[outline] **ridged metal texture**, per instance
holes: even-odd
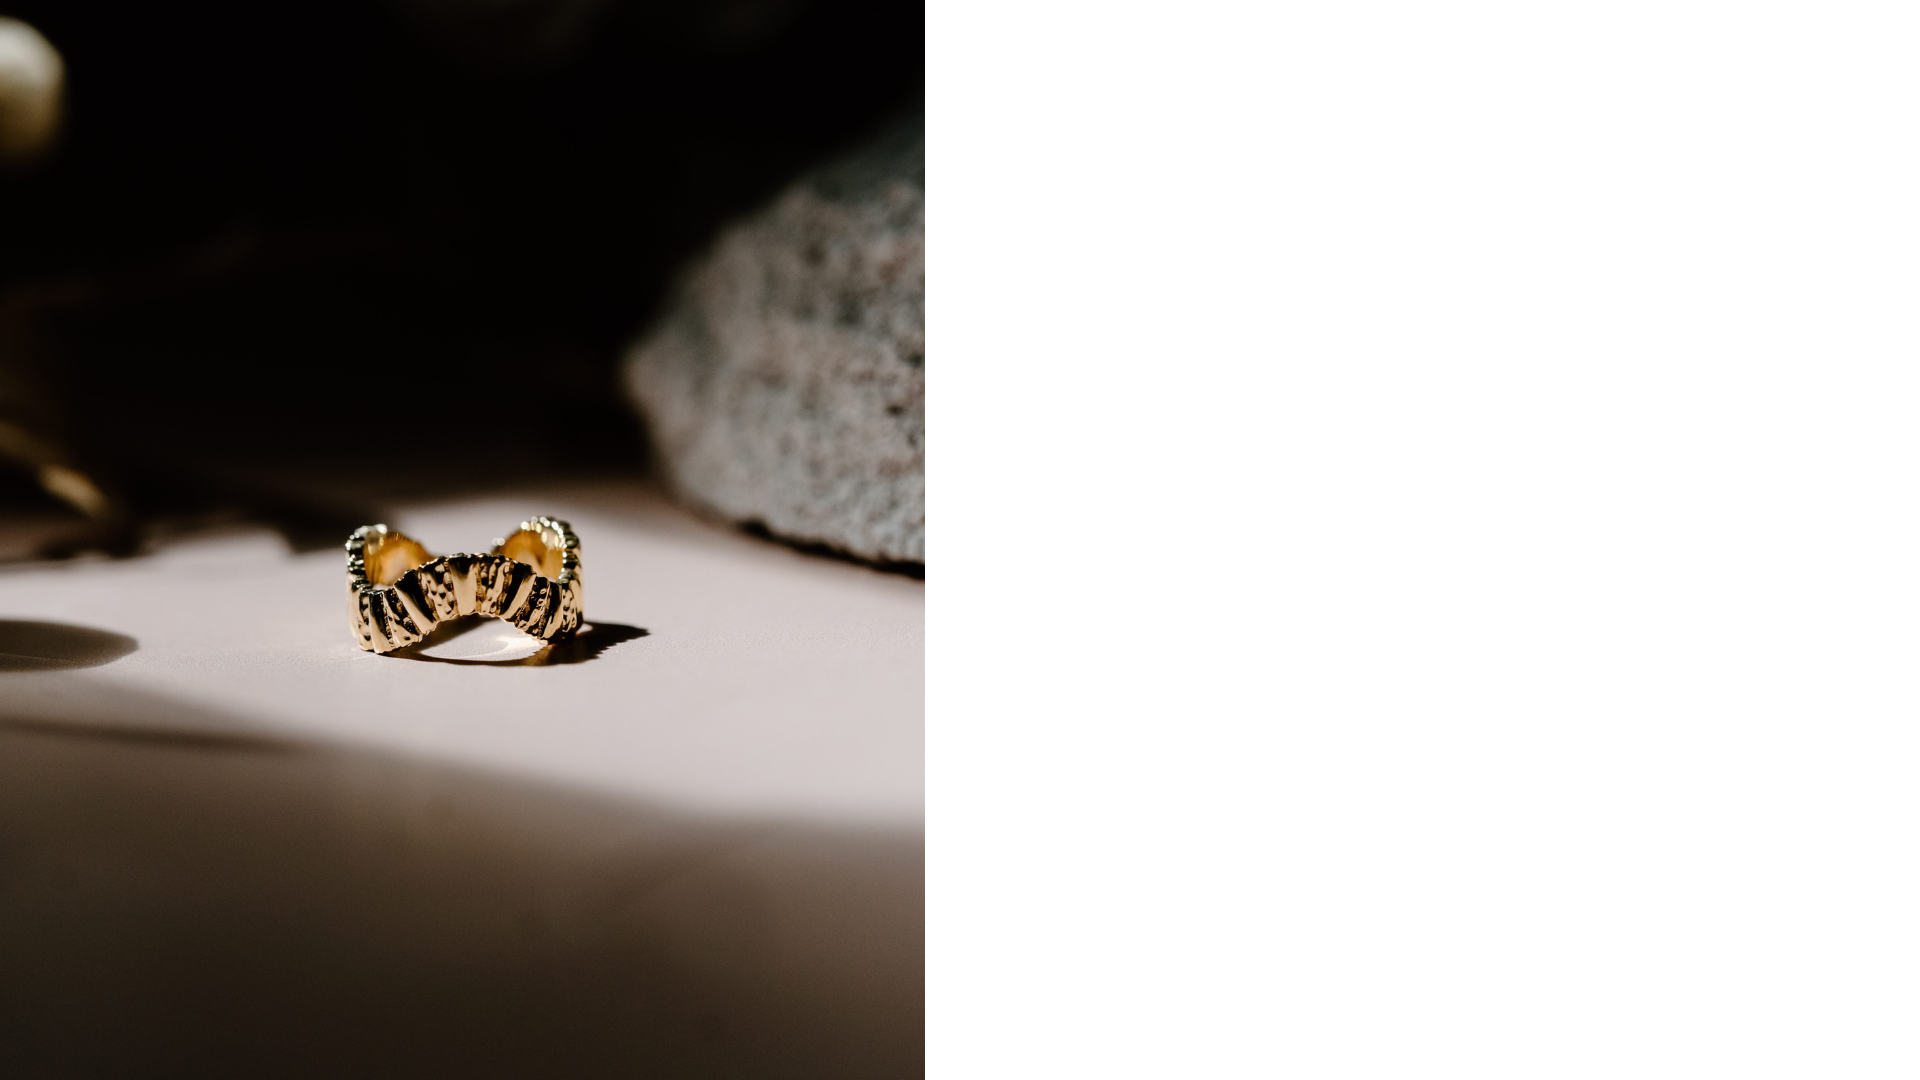
[[[467,615],[497,616],[536,638],[551,640],[577,630],[582,618],[583,598],[579,539],[566,522],[539,515],[521,524],[520,530],[536,534],[549,552],[559,552],[560,573],[557,578],[546,577],[528,563],[502,554],[503,540],[488,554],[458,554],[431,558],[399,575],[390,585],[376,584],[369,576],[368,559],[388,542],[403,542],[417,547],[417,543],[382,524],[360,527],[346,543],[347,580],[351,627],[361,648],[381,654],[419,643],[444,620]]]

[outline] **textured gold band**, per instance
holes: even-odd
[[[582,620],[583,600],[579,539],[566,522],[540,515],[522,523],[518,531],[496,543],[492,553],[433,557],[417,542],[383,524],[358,528],[346,544],[350,623],[361,648],[382,654],[418,643],[442,621],[467,614],[499,617],[534,637],[548,641],[576,630]]]

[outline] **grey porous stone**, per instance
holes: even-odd
[[[925,351],[924,126],[919,122],[893,131],[853,157],[797,182],[763,211],[726,231],[680,282],[664,317],[626,358],[626,383],[647,418],[657,455],[681,496],[739,523],[757,523],[784,540],[823,544],[871,561],[924,563],[924,355]]]

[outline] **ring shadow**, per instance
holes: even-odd
[[[491,622],[489,618],[482,616],[467,616],[446,623],[415,645],[386,654],[400,659],[455,665],[499,668],[513,666],[550,666],[583,663],[597,658],[614,645],[651,635],[647,629],[624,624],[605,622],[586,622],[577,632],[551,642],[531,655],[515,659],[498,661],[425,655],[423,650],[447,643]]]
[[[0,620],[0,672],[45,671],[92,667],[104,665],[136,651],[138,644],[134,638],[114,632],[61,623],[21,620]]]

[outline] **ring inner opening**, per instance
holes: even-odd
[[[394,584],[401,576],[431,560],[431,556],[422,545],[403,534],[391,532],[384,535],[370,538],[364,551],[368,578],[374,585],[387,586]]]
[[[558,580],[562,570],[563,551],[558,536],[547,537],[542,530],[521,529],[504,539],[496,549],[497,553],[528,565],[539,575]]]

